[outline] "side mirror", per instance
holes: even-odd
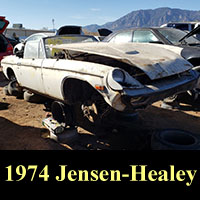
[[[25,43],[25,41],[26,40],[22,39],[21,38],[20,43]]]

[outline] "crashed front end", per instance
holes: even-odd
[[[121,58],[116,58],[121,63],[115,63],[112,60],[114,66],[118,65],[118,69],[114,69],[108,74],[106,82],[108,87],[112,89],[113,97],[111,94],[109,98],[112,105],[112,107],[119,111],[128,112],[134,112],[138,109],[143,109],[155,102],[159,101],[171,96],[191,90],[199,86],[199,73],[194,70],[192,70],[193,66],[187,61],[183,59],[179,56],[173,52],[164,50],[162,46],[156,45],[137,45],[134,51],[132,50],[133,48],[131,44],[126,44],[125,48],[122,43],[120,48],[121,54]],[[114,44],[112,47],[113,50],[120,49]],[[111,54],[115,53],[110,50]],[[181,50],[177,47],[177,51]]]
[[[149,105],[157,101],[162,100],[175,94],[191,90],[197,86],[199,81],[199,73],[193,70],[191,64],[180,56],[167,48],[163,48],[163,45],[143,44],[124,43],[120,44],[102,43],[87,43],[83,44],[71,44],[54,46],[54,48],[62,49],[69,56],[71,60],[75,60],[99,64],[95,71],[98,71],[100,67],[104,73],[104,79],[103,84],[104,90],[100,89],[99,91],[102,95],[107,103],[113,108],[118,111],[125,112],[133,112],[138,109],[144,108]],[[110,66],[106,76],[104,66]],[[175,47],[177,52],[183,50],[178,47]]]
[[[175,94],[181,93],[186,91],[191,90],[196,87],[197,83],[198,85],[199,74],[193,70],[189,70],[189,71],[176,75],[158,80],[152,81],[152,82],[148,84],[144,84],[144,85],[139,82],[136,84],[132,86],[130,85],[126,86],[127,82],[121,82],[120,84],[122,88],[114,86],[108,81],[108,85],[114,90],[113,95],[110,99],[111,103],[112,103],[112,107],[119,111],[128,112],[133,112],[138,109],[143,109],[155,102],[162,100]],[[111,77],[107,78],[111,80]]]

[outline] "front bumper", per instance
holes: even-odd
[[[182,93],[195,88],[199,80],[199,73],[195,72],[196,71],[191,70],[189,74],[183,75],[177,78],[170,79],[157,81],[153,82],[152,80],[152,85],[147,85],[142,89],[131,89],[127,88],[123,90],[123,93],[121,98],[123,103],[126,105],[125,111],[127,111],[139,109],[144,108],[149,105],[155,102],[162,100],[175,94]]]

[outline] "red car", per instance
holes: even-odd
[[[10,55],[13,54],[13,47],[3,34],[3,33],[8,25],[9,23],[5,18],[5,17],[0,16],[0,61],[2,60],[4,56]]]

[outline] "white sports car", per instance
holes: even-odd
[[[3,72],[7,78],[17,83],[18,88],[24,88],[37,94],[49,97],[54,100],[52,107],[52,112],[55,119],[68,125],[72,123],[73,113],[72,109],[73,105],[78,105],[85,115],[92,120],[105,118],[109,111],[120,113],[134,113],[138,109],[144,108],[148,105],[165,98],[184,91],[190,90],[196,86],[199,79],[198,73],[192,70],[192,65],[177,54],[171,51],[158,44],[134,44],[130,43],[124,44],[116,44],[96,42],[95,38],[91,36],[71,35],[47,37],[34,41],[28,41],[25,46],[24,51],[23,58],[20,58],[15,55],[6,57],[2,60]],[[180,47],[174,47],[179,51]]]

